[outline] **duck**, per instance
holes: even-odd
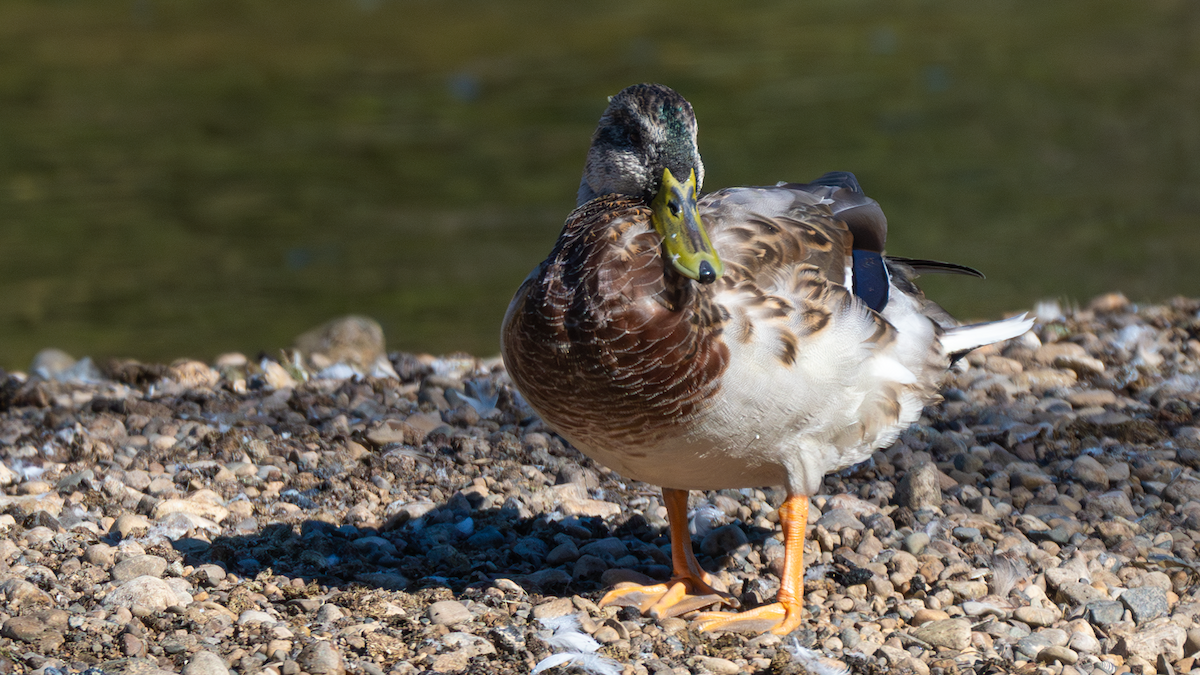
[[[610,98],[592,137],[574,208],[548,256],[519,286],[504,317],[501,338],[503,363],[512,383],[542,422],[587,456],[627,478],[661,487],[669,528],[672,578],[662,583],[623,582],[605,594],[599,605],[633,606],[650,617],[690,616],[700,631],[771,632],[785,636],[802,625],[804,542],[810,498],[820,490],[825,475],[867,460],[874,451],[890,446],[939,396],[939,386],[950,364],[971,349],[1019,336],[1033,325],[1025,316],[962,326],[913,283],[919,273],[981,274],[965,266],[885,255],[887,221],[878,203],[865,195],[853,173],[833,171],[812,182],[723,189],[700,196],[704,175],[693,108],[685,98],[664,84],[631,85]],[[739,602],[695,559],[688,529],[689,492],[782,486],[787,495],[778,509],[785,552],[776,602],[740,611]]]

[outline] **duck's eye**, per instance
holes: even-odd
[[[641,134],[639,130],[635,129],[631,129],[627,130],[628,145],[635,146],[639,146],[641,143]]]
[[[668,203],[668,208],[672,216],[677,217],[681,216],[681,208],[678,202],[674,200],[670,200]]]

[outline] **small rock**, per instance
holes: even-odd
[[[87,563],[98,567],[105,568],[112,566],[114,562],[116,550],[115,548],[106,544],[99,543],[88,546],[84,552],[83,561]]]
[[[1131,611],[1135,623],[1142,624],[1160,616],[1165,616],[1168,612],[1168,605],[1166,595],[1163,589],[1153,586],[1144,586],[1128,589],[1122,593],[1119,599],[1122,604]]]
[[[1121,602],[1105,600],[1089,602],[1086,606],[1088,619],[1093,624],[1099,626],[1107,626],[1121,621],[1124,613],[1124,608]]]
[[[379,323],[372,318],[361,316],[348,316],[332,320],[297,337],[293,347],[309,360],[315,370],[320,371],[339,363],[348,365],[364,375],[397,377],[393,372],[389,375],[375,375],[372,371],[377,362],[386,360],[384,333]]]
[[[473,617],[471,613],[461,602],[447,600],[433,603],[428,608],[426,614],[432,624],[448,626],[471,621]]]
[[[136,657],[144,654],[146,650],[143,640],[130,633],[123,633],[121,636],[121,645],[123,655],[129,657]]]
[[[20,579],[13,579],[9,578],[0,584],[0,606],[6,607],[6,611],[13,611],[22,606],[34,604],[53,605],[54,601],[49,595],[30,582]]]
[[[150,529],[150,522],[143,516],[136,514],[126,513],[117,517],[113,527],[120,535],[123,540],[137,534],[143,534]]]
[[[212,651],[202,650],[195,653],[187,664],[182,668],[182,675],[229,675],[229,671],[223,659]]]
[[[488,639],[464,632],[452,632],[442,638],[443,644],[466,654],[467,659],[477,656],[497,653],[495,647]]]
[[[345,670],[341,656],[331,643],[325,639],[312,643],[303,648],[296,660],[303,671],[316,675],[344,675]]]
[[[1054,611],[1038,607],[1025,606],[1016,609],[1013,613],[1014,618],[1027,624],[1034,627],[1044,627],[1052,625],[1058,617]]]
[[[628,555],[629,550],[626,544],[618,538],[614,537],[607,537],[607,538],[596,540],[588,543],[578,549],[579,555],[593,555],[608,560],[616,560]]]
[[[909,470],[897,486],[896,499],[901,506],[905,506],[914,511],[926,508],[939,507],[942,503],[942,494],[940,484],[940,473],[935,465],[929,462],[922,462]]]
[[[915,556],[921,554],[925,548],[931,541],[931,537],[926,532],[915,532],[906,536],[903,543],[903,547],[905,551]]]
[[[605,560],[597,556],[591,555],[581,555],[575,563],[572,572],[572,577],[575,580],[588,579],[598,579],[610,566]]]
[[[1087,509],[1103,517],[1110,518],[1116,515],[1130,520],[1137,517],[1128,496],[1122,491],[1114,490],[1094,496],[1089,500]]]
[[[1077,632],[1072,634],[1068,646],[1077,652],[1091,653],[1092,654],[1099,653],[1101,646],[1099,640],[1095,637],[1082,632]]]
[[[1078,654],[1067,647],[1057,646],[1048,646],[1040,651],[1036,657],[1039,662],[1046,663],[1051,663],[1058,662],[1067,665],[1074,665],[1078,660]]]
[[[949,581],[942,584],[947,589],[959,600],[978,600],[988,594],[988,587],[986,582],[980,581]]]
[[[701,549],[704,554],[715,557],[733,552],[748,542],[747,536],[738,524],[734,523],[713,529],[701,542]]]
[[[552,549],[546,556],[546,564],[553,566],[557,566],[566,563],[573,562],[579,558],[579,551],[573,542],[566,541]]]
[[[136,616],[142,617],[164,610],[169,607],[180,603],[180,599],[176,592],[162,579],[150,576],[140,576],[125,582],[107,594],[102,602],[109,607],[126,607]]]
[[[1186,630],[1176,625],[1168,623],[1145,629],[1131,635],[1124,635],[1119,638],[1114,652],[1123,656],[1138,656],[1153,664],[1160,654],[1165,656],[1172,661],[1176,661],[1184,657],[1183,649],[1186,639]]]
[[[172,513],[181,512],[203,517],[218,523],[224,520],[230,512],[221,505],[206,500],[198,499],[194,495],[188,499],[180,499],[176,498],[163,500],[154,507],[153,518],[160,519]]]
[[[555,599],[538,605],[533,608],[532,614],[534,619],[542,619],[555,618],[576,612],[574,605],[569,597]]]
[[[273,624],[276,622],[276,618],[270,614],[260,610],[245,610],[238,616],[238,625],[247,625],[255,623],[266,623]]]
[[[935,621],[946,620],[950,618],[948,613],[942,610],[925,608],[916,611],[911,621],[912,625],[921,625]]]
[[[1086,455],[1080,455],[1073,462],[1069,471],[1070,475],[1080,481],[1086,487],[1090,489],[1106,490],[1109,484],[1109,480],[1104,466],[1093,457]]]
[[[936,646],[957,650],[965,649],[970,643],[970,637],[971,631],[970,622],[964,619],[945,619],[931,622],[911,629],[910,633],[915,637]]]
[[[315,619],[318,624],[330,624],[340,619],[345,618],[346,614],[336,605],[331,603],[327,603],[320,606],[315,615]],[[443,601],[448,603],[459,604],[461,607],[461,603],[453,603],[453,601]],[[434,603],[435,605],[442,603]]]
[[[699,655],[695,657],[696,665],[713,675],[735,675],[743,670],[741,667],[732,661],[723,658]]]
[[[166,560],[158,556],[148,555],[135,555],[116,564],[111,571],[112,577],[116,582],[124,582],[142,576],[161,577],[166,570],[168,564]]]
[[[978,528],[970,527],[955,527],[952,531],[953,536],[963,542],[972,543],[977,543],[982,541],[982,534]]]

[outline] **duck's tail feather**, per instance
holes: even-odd
[[[976,348],[1020,336],[1032,328],[1035,321],[1023,313],[1020,315],[997,321],[948,328],[942,336],[941,341],[945,353],[953,358],[960,356]]]

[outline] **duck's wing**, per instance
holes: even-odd
[[[734,263],[733,272],[766,288],[780,271],[798,265],[818,273],[824,279],[849,289],[870,308],[881,312],[888,299],[888,272],[882,254],[886,240],[887,222],[880,205],[864,194],[852,174],[836,171],[810,183],[781,183],[774,186],[731,188],[707,195],[701,202],[702,216],[722,260]]]

